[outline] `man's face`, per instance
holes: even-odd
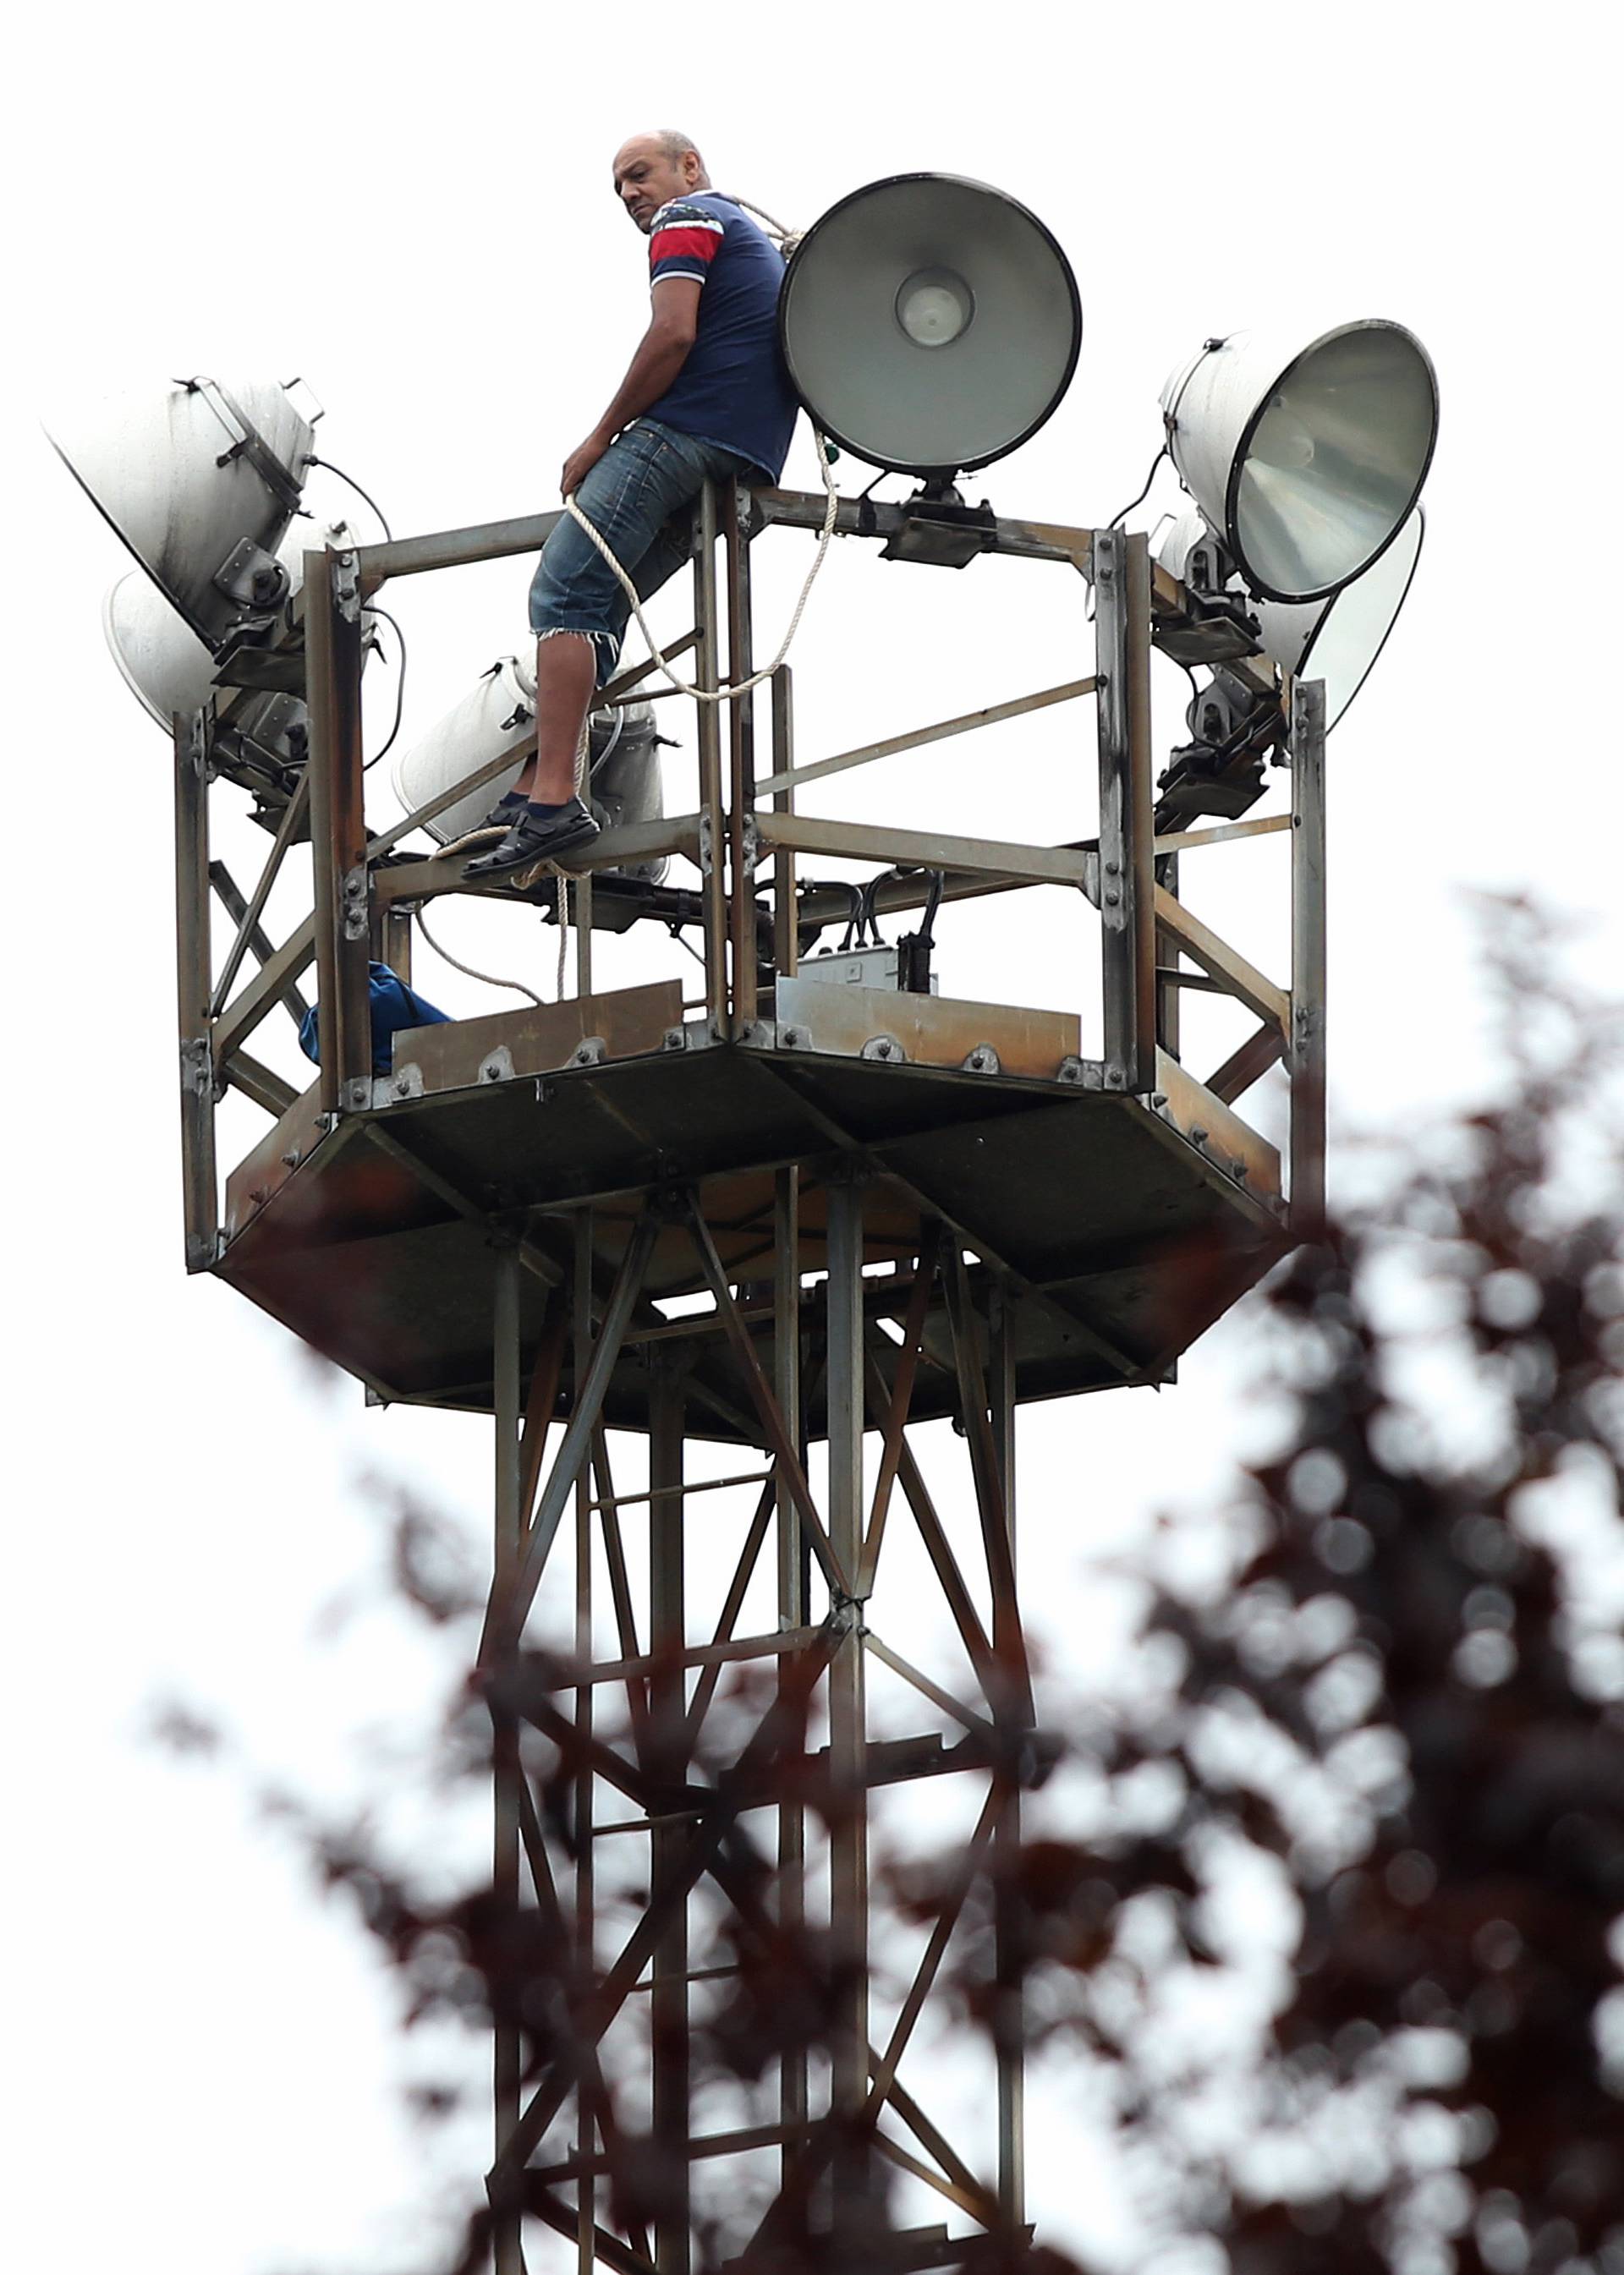
[[[616,194],[638,227],[646,235],[654,215],[665,203],[691,189],[699,171],[698,157],[691,150],[675,160],[666,155],[654,137],[638,137],[625,144],[614,161],[614,179]]]

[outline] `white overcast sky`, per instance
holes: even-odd
[[[1215,329],[1391,314],[1429,344],[1444,412],[1420,579],[1380,669],[1331,746],[1331,1040],[1338,1116],[1392,1130],[1484,1076],[1464,889],[1522,885],[1595,922],[1586,960],[1616,969],[1621,938],[1608,846],[1616,797],[1616,51],[1605,11],[1194,5],[661,9],[189,7],[146,7],[34,10],[11,34],[8,586],[11,1466],[4,1667],[8,1739],[6,2264],[115,2256],[126,2275],[241,2275],[363,2265],[418,2233],[419,2148],[396,2116],[391,2005],[366,1952],[222,1780],[183,1774],[139,1742],[147,1701],[176,1689],[217,1709],[264,1768],[332,1795],[354,1789],[350,1738],[423,1728],[443,1694],[449,1666],[376,1617],[319,1646],[317,1615],[376,1566],[378,1522],[360,1474],[412,1476],[484,1539],[487,1427],[363,1409],[354,1388],[321,1389],[283,1332],[225,1289],[180,1272],[168,754],[103,650],[99,603],[125,557],[41,437],[35,420],[66,390],[192,374],[304,375],[327,406],[317,447],[359,476],[404,533],[539,510],[617,380],[644,311],[643,247],[610,197],[609,157],[628,132],[674,122],[706,148],[716,183],[804,223],[864,180],[916,167],[975,174],[1024,199],[1058,233],[1079,276],[1085,342],[1069,398],[1031,445],[971,485],[1007,512],[1099,523],[1137,490],[1158,439],[1166,371]],[[1057,570],[983,562],[961,577],[884,566],[840,548],[797,648],[803,758],[1089,669],[1081,586]],[[1158,1503],[1197,1501],[1242,1430],[1232,1332],[1196,1351],[1181,1387],[1028,1417],[1022,1440],[1025,1564],[1078,1668],[1109,1655],[1113,1598],[1085,1560],[1137,1538]],[[1064,837],[1086,828],[1093,722],[1081,706],[1023,723],[986,754],[963,740],[810,801],[813,810]],[[510,563],[391,593],[412,640],[408,742],[523,637],[526,564]],[[1075,1003],[1074,917],[1011,920],[1002,902],[945,931],[943,992]],[[1283,874],[1273,840],[1186,889],[1281,976]],[[443,935],[546,989],[553,934],[452,905]],[[1034,2203],[1093,2229],[1064,2107],[1046,2119]],[[784,619],[806,553],[785,536],[761,571],[763,647]],[[501,1002],[422,956],[419,984],[454,1010]],[[610,979],[680,966],[624,945],[605,953]],[[1159,742],[1182,738],[1177,675],[1158,676]],[[393,676],[373,667],[373,741]],[[803,426],[787,480],[815,478]]]

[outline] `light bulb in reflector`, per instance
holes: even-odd
[[[934,348],[950,344],[964,332],[974,317],[974,298],[966,282],[954,272],[940,268],[918,270],[905,280],[896,294],[896,318],[908,337],[921,347]]]
[[[1284,398],[1277,395],[1263,415],[1251,442],[1252,458],[1280,471],[1294,472],[1308,469],[1315,459],[1315,442],[1312,433]]]

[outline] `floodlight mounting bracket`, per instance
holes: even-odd
[[[251,539],[242,539],[216,569],[211,582],[224,597],[255,613],[277,608],[288,595],[291,582],[285,564]]]
[[[1235,565],[1219,535],[1209,528],[1190,551],[1182,578],[1187,606],[1186,614],[1171,627],[1158,626],[1158,645],[1181,663],[1216,665],[1260,652],[1260,630],[1244,590],[1231,587]]]
[[[228,630],[215,648],[215,685],[304,696],[306,683],[306,657],[303,647],[272,648],[268,644],[283,625],[281,606],[268,613],[244,614]]]
[[[291,513],[299,510],[303,488],[298,475],[286,466],[252,420],[223,386],[211,378],[199,374],[182,383],[188,393],[201,394],[231,440],[227,449],[215,457],[215,465],[223,469],[239,457],[244,457],[282,505]]]
[[[1198,741],[1172,750],[1168,766],[1158,779],[1159,797],[1153,818],[1158,835],[1181,830],[1200,817],[1228,821],[1241,817],[1262,797],[1265,786],[1263,760],[1255,752],[1244,751],[1227,756],[1209,744]]]
[[[978,555],[991,549],[997,538],[997,520],[989,502],[984,499],[978,506],[968,505],[952,480],[952,469],[926,479],[919,490],[902,505],[903,522],[882,547],[880,557],[961,569]]]
[[[1168,767],[1159,778],[1154,824],[1159,834],[1180,829],[1199,816],[1234,820],[1255,805],[1265,790],[1265,760],[1278,752],[1288,728],[1278,698],[1258,693],[1231,674],[1217,670],[1210,685],[1200,690],[1190,704],[1187,718],[1193,740],[1170,752]]]

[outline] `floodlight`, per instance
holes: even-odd
[[[1413,582],[1424,536],[1424,510],[1418,505],[1372,565],[1327,599],[1297,605],[1256,599],[1250,603],[1265,655],[1290,675],[1325,682],[1326,729],[1333,728],[1346,713],[1378,660]],[[1228,563],[1202,516],[1193,510],[1180,517],[1158,547],[1158,559],[1170,572],[1210,592],[1215,574],[1221,580]]]
[[[216,699],[224,702],[233,692],[217,685],[215,658],[151,580],[134,570],[117,579],[103,600],[103,633],[123,678],[143,707],[167,734],[176,713],[186,717]],[[223,730],[215,755],[224,771],[256,791],[286,790],[286,769],[300,766],[308,752],[307,705],[297,693],[267,691],[240,695],[229,733]],[[304,552],[318,545],[338,548],[354,542],[353,533],[342,521],[314,533],[303,519],[284,538],[277,557],[287,577],[288,598],[295,596],[302,585]],[[363,665],[372,651],[370,640],[363,643]]]
[[[152,719],[168,732],[175,714],[189,716],[211,700],[215,662],[210,651],[148,578],[137,570],[124,571],[107,592],[102,607],[102,632],[125,684]]]
[[[412,812],[512,748],[510,768],[422,825],[442,846],[467,835],[517,782],[533,723],[536,687],[533,664],[508,655],[492,665],[473,688],[394,764],[391,784],[404,812]],[[638,702],[597,709],[591,717],[589,800],[601,826],[609,828],[661,818],[664,810],[656,722],[653,704]],[[631,865],[619,873],[659,882],[667,865],[663,858]]]
[[[1365,320],[1329,329],[1305,345],[1274,336],[1243,333],[1210,341],[1168,380],[1161,398],[1172,458],[1179,474],[1232,556],[1249,590],[1262,600],[1295,603],[1326,599],[1371,566],[1409,519],[1430,465],[1439,425],[1437,380],[1426,351],[1409,330],[1386,320]]]
[[[1044,424],[1065,393],[1078,359],[1081,307],[1072,270],[1051,231],[1018,201],[984,184],[945,174],[918,173],[888,178],[853,192],[806,231],[789,263],[780,303],[780,338],[795,390],[820,429],[857,457],[881,468],[944,480],[1005,456]]]
[[[300,382],[219,382],[200,376],[158,390],[100,396],[67,407],[47,421],[47,434],[67,466],[194,636],[215,654],[234,636],[260,630],[288,595],[290,574],[275,553],[299,503],[319,408],[307,416],[292,393]]]

